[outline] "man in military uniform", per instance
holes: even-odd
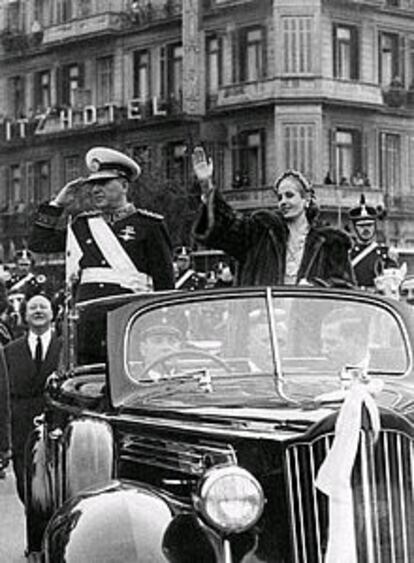
[[[359,206],[352,208],[349,212],[349,217],[352,223],[354,234],[354,244],[351,250],[351,261],[355,274],[357,285],[362,288],[374,289],[375,285],[374,281],[376,277],[382,274],[385,268],[396,267],[398,266],[395,260],[390,256],[388,247],[382,243],[377,242],[376,238],[377,234],[377,227],[378,211],[374,207],[366,205],[365,197],[362,193]]]
[[[78,280],[77,300],[81,301],[102,296],[131,292],[169,289],[174,287],[171,245],[169,235],[161,215],[137,208],[127,200],[128,185],[140,175],[140,168],[136,162],[121,152],[105,147],[93,147],[86,155],[86,164],[90,172],[87,178],[79,178],[65,185],[53,201],[40,206],[30,239],[30,248],[35,252],[49,253],[66,251],[67,278]],[[81,212],[68,228],[66,245],[66,233],[57,227],[64,210],[72,205],[77,191],[89,188],[93,210]]]
[[[204,288],[206,283],[206,276],[198,272],[191,267],[191,255],[190,250],[186,247],[180,247],[176,255],[175,261],[176,273],[175,288],[177,289],[194,291],[195,290]]]

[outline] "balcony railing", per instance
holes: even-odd
[[[369,205],[374,206],[384,206],[384,194],[379,188],[365,187],[326,185],[314,185],[316,200],[321,209],[348,209],[358,204],[362,192],[365,193]],[[269,187],[262,188],[236,189],[223,191],[223,195],[227,201],[237,209],[241,210],[246,209],[272,208],[277,206],[277,200],[273,188]]]
[[[210,108],[214,105],[218,107],[249,103],[255,103],[274,99],[275,95],[275,80],[260,80],[258,81],[234,84],[224,86],[219,89],[216,97],[209,96]]]
[[[338,100],[350,103],[359,104],[363,103],[368,104],[382,104],[381,88],[378,85],[356,81],[331,78],[325,78],[313,76],[282,76],[278,78],[277,91],[277,96],[283,99],[295,97],[306,98],[323,98],[333,100]]]
[[[80,37],[120,29],[123,25],[123,19],[120,13],[107,12],[83,18],[75,19],[64,23],[53,25],[44,29],[43,44],[58,42],[69,39],[76,39]]]

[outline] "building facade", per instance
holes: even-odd
[[[385,205],[388,214],[381,228],[390,244],[414,247],[414,76],[414,0],[131,0],[11,0],[3,2],[0,13],[0,250],[4,260],[10,260],[15,250],[26,246],[28,229],[38,202],[49,199],[67,181],[84,173],[84,154],[92,145],[109,145],[128,152],[138,160],[149,178],[156,179],[160,191],[179,188],[181,199],[192,191],[191,150],[196,143],[203,142],[214,160],[216,181],[229,201],[241,211],[276,205],[271,183],[286,168],[298,168],[311,179],[327,222],[346,225],[348,208],[357,204],[362,191],[370,205]],[[177,244],[187,243],[188,229],[173,235]]]

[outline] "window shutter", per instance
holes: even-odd
[[[69,96],[69,66],[65,66],[60,69],[61,98],[61,103],[64,105],[69,105],[70,101]]]
[[[382,82],[382,50],[383,36],[381,32],[379,32],[378,37],[378,82],[381,86]]]
[[[360,38],[359,29],[353,26],[351,29],[351,79],[358,80],[360,77],[360,58],[359,51],[360,53],[359,44]]]
[[[264,25],[262,28],[262,53],[263,61],[262,74],[262,78],[266,78],[268,73],[268,36],[267,29]]]
[[[26,165],[26,201],[30,203],[33,203],[34,199],[34,171],[33,162],[27,162]]]
[[[34,76],[34,103],[36,113],[38,109],[44,109],[40,106],[42,105],[41,94],[41,77],[40,72],[36,72]]]
[[[231,54],[232,74],[231,72],[232,79],[232,83],[237,83],[238,81],[238,70],[237,66],[238,58],[238,40],[237,42],[238,35],[236,31],[232,31],[231,34]]]
[[[0,189],[0,211],[3,211],[7,209],[9,198],[9,168],[6,166],[2,166],[0,175],[2,183],[2,189]]]
[[[238,59],[236,63],[236,67],[238,72],[238,82],[244,82],[246,79],[246,74],[247,74],[246,70],[247,60],[246,56],[247,48],[246,50],[247,44],[247,34],[246,30],[239,30],[237,37],[238,48],[237,51],[238,55]]]
[[[353,166],[352,175],[359,171],[362,171],[362,136],[361,131],[355,130],[353,133],[353,141],[354,145],[353,154]]]
[[[223,39],[222,35],[217,37],[218,45],[218,83],[220,87],[223,83]]]
[[[62,80],[63,70],[61,67],[57,67],[55,72],[56,88],[56,101],[57,105],[61,105],[65,103],[63,100],[63,95]]]
[[[78,66],[78,89],[83,89],[85,84],[85,67],[84,63],[79,63]]]
[[[337,42],[337,24],[333,24],[332,29],[332,45],[333,67],[333,75],[334,77],[338,77],[338,64],[337,57],[338,59]]]
[[[330,171],[331,169],[332,176],[331,176],[335,184],[338,184],[337,172],[336,153],[336,128],[334,127],[329,130],[329,160],[330,158],[329,167]]]
[[[405,50],[406,52],[405,45],[405,37],[401,35],[400,37],[399,35],[399,42],[398,63],[398,74],[400,77],[403,84],[404,86],[405,84]]]
[[[263,188],[266,184],[266,133],[265,129],[261,129],[260,132],[260,143],[261,159],[261,163],[260,180]]]

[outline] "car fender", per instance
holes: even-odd
[[[183,506],[158,494],[148,487],[137,487],[129,483],[114,481],[98,490],[85,492],[65,503],[55,514],[49,523],[45,533],[43,549],[46,563],[81,563],[93,561],[121,561],[125,563],[136,563],[142,561],[164,562],[179,561],[212,563],[216,561],[213,549],[206,535],[191,514],[187,514],[193,525],[184,527],[187,532],[181,542],[185,539],[187,555],[182,553],[178,558],[171,558],[174,548],[176,534],[172,527],[177,518],[177,513]]]
[[[64,460],[63,465],[63,500],[71,498],[87,488],[107,484],[114,476],[114,442],[112,429],[108,423],[98,419],[80,418],[69,423],[64,430],[63,441]]]

